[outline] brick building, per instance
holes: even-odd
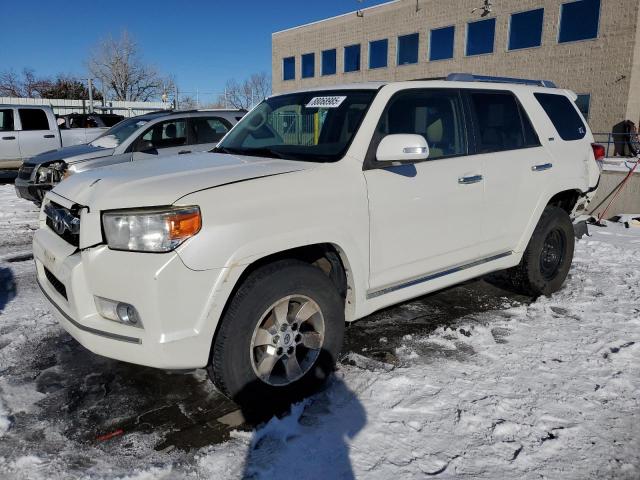
[[[553,80],[559,87],[571,89],[579,95],[578,104],[595,132],[609,132],[613,125],[627,118],[640,124],[640,0],[493,0],[490,13],[482,9],[485,0],[396,0],[381,5],[274,33],[272,39],[273,92],[279,93],[307,87],[376,80],[384,81],[439,77],[456,72]]]

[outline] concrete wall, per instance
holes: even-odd
[[[419,0],[416,12],[416,0],[398,0],[364,10],[361,18],[354,13],[272,34],[273,89],[276,93],[314,86],[376,80],[388,81],[443,76],[453,72],[471,72],[480,74],[549,79],[578,93],[591,93],[590,123],[592,130],[607,132],[616,123],[628,117],[639,124],[640,116],[640,48],[638,44],[639,0],[602,0],[598,39],[562,44],[557,43],[560,7],[567,0],[493,0],[493,13],[488,18],[496,17],[496,40],[493,54],[471,57],[465,57],[466,24],[470,21],[479,20],[479,14],[471,14],[472,8],[482,5],[482,0]],[[542,46],[525,50],[507,51],[510,14],[541,7],[545,8]],[[430,29],[455,25],[455,51],[453,60],[428,62],[428,42]],[[412,65],[396,66],[397,35],[420,32],[419,63]],[[369,40],[389,39],[388,68],[368,70]],[[344,46],[361,43],[361,71],[344,74]],[[321,51],[333,48],[337,49],[337,75],[321,77]],[[301,79],[301,54],[315,52],[315,78]],[[296,79],[283,82],[282,59],[290,56],[296,56]]]

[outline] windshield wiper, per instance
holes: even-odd
[[[234,148],[222,147],[215,147],[211,152],[251,156],[264,156],[281,159],[292,159],[286,156],[282,153],[276,150],[269,148],[264,147],[260,148],[238,149]]]

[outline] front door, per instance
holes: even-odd
[[[0,109],[0,169],[5,168],[16,168],[20,166],[21,162],[21,156],[19,146],[18,133],[15,129],[14,122],[14,110],[10,108],[6,109]]]
[[[430,148],[429,159],[412,165],[388,166],[369,162],[365,174],[368,189],[370,216],[370,289],[375,290],[396,285],[455,266],[460,266],[480,258],[484,254],[482,224],[484,186],[481,159],[468,155],[468,144],[461,95],[457,89],[424,90],[417,89],[401,92],[391,99],[378,125],[369,155],[376,150],[377,144],[386,134],[419,134],[425,137]]]
[[[136,143],[133,155],[131,160],[137,160],[153,158],[170,155],[186,153],[191,153],[191,148],[188,140],[187,121],[183,117],[182,119],[173,119],[159,122],[150,127],[143,133]]]

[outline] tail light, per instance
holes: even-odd
[[[604,146],[599,144],[593,143],[592,146],[593,151],[595,158],[595,160],[600,161],[604,159],[606,155],[605,147]]]

